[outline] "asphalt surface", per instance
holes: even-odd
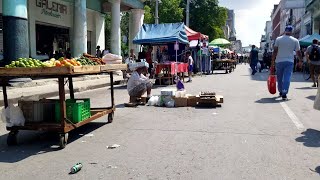
[[[69,135],[69,143],[65,149],[61,150],[57,149],[58,141],[54,135],[45,133],[23,132],[19,133],[19,145],[14,147],[7,147],[5,125],[1,123],[0,136],[0,179],[117,179],[210,179],[225,179],[229,180],[249,179],[274,180],[295,179],[300,180],[319,179],[320,167],[320,112],[312,108],[316,93],[316,88],[310,88],[312,84],[304,81],[301,74],[297,73],[293,75],[293,82],[288,96],[290,101],[282,102],[278,97],[268,94],[266,82],[268,73],[261,73],[251,76],[248,65],[239,65],[233,74],[216,74],[194,78],[192,83],[185,84],[188,93],[196,94],[202,91],[213,91],[224,96],[224,103],[221,108],[211,109],[202,109],[189,107],[172,109],[155,107],[124,108],[123,103],[129,100],[125,87],[121,86],[117,87],[115,93],[117,107],[114,122],[106,125],[106,117],[73,131]],[[76,94],[78,98],[90,97],[93,108],[110,105],[109,89],[104,88]],[[83,162],[83,167],[81,171],[73,175],[68,174],[71,167],[78,162]],[[107,149],[107,145],[120,144],[120,148],[112,149]],[[159,94],[161,88],[155,87],[152,94]]]

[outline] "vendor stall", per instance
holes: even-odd
[[[158,63],[154,66],[155,68],[155,78],[160,80],[165,79],[170,79],[170,82],[173,82],[174,75],[179,72],[176,68],[171,67],[178,65],[170,62],[177,62],[177,58],[178,54],[182,53],[183,49],[182,50],[181,45],[185,45],[189,43],[185,29],[184,23],[168,23],[164,24],[144,24],[136,36],[133,41],[134,44],[138,44],[155,46],[160,45],[172,45],[167,47],[174,47],[173,45],[176,44],[174,50],[173,48],[168,49],[169,53],[175,50],[175,60],[170,58],[168,62],[162,62]],[[185,63],[179,63],[179,66],[186,67],[189,65]],[[180,72],[187,72],[187,68],[181,68],[184,70]],[[153,62],[157,61],[154,58]]]
[[[56,104],[55,109],[56,121],[49,122],[45,119],[41,119],[36,122],[27,122],[27,120],[23,126],[18,126],[6,127],[10,132],[7,139],[7,145],[13,145],[17,144],[17,134],[19,130],[24,130],[47,131],[55,132],[60,134],[60,147],[63,148],[66,146],[68,137],[67,134],[70,131],[86,124],[105,115],[108,115],[108,122],[112,123],[115,109],[113,82],[113,72],[115,71],[128,69],[126,64],[108,64],[106,65],[82,66],[45,67],[27,67],[5,68],[0,68],[0,79],[3,90],[4,104],[6,108],[9,106],[7,91],[7,86],[10,79],[18,77],[26,77],[57,78],[59,86],[59,100],[55,100]],[[110,72],[111,96],[111,107],[99,108],[92,108],[90,111],[90,104],[84,104],[78,113],[81,119],[74,119],[74,107],[70,111],[69,106],[72,101],[76,102],[73,86],[73,77],[84,75],[90,75],[103,73]],[[70,93],[70,100],[66,100],[65,83],[68,82]],[[82,110],[88,108],[88,113]],[[71,112],[73,118],[69,118]]]

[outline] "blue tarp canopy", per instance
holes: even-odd
[[[311,45],[313,40],[316,39],[320,40],[320,35],[317,33],[312,34],[314,35],[308,35],[305,37],[299,40],[300,45],[303,46],[307,46]]]
[[[189,43],[187,35],[185,30],[184,23],[166,23],[164,24],[143,24],[141,28],[136,36],[133,40],[134,45],[135,44],[153,44],[155,45],[160,44],[173,43],[177,41],[178,42],[183,44],[187,44]]]

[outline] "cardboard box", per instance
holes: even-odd
[[[177,89],[162,89],[161,92],[161,96],[175,96],[176,90]]]
[[[187,106],[190,107],[195,107],[196,106],[199,99],[199,97],[195,96],[188,96],[187,101]]]
[[[174,98],[175,102],[175,107],[187,107],[188,105],[188,98],[184,97],[176,97]]]

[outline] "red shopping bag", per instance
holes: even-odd
[[[270,71],[270,75],[269,75],[267,83],[269,92],[272,94],[276,94],[276,75],[274,73],[274,68],[271,68]]]

